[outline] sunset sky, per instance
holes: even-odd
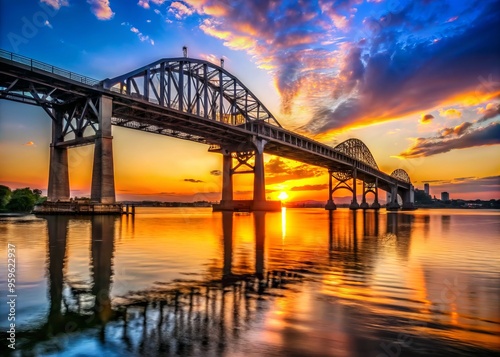
[[[124,1],[89,0],[0,1],[0,48],[97,79],[112,78],[162,58],[182,57],[182,47],[187,45],[190,57],[206,59],[217,64],[224,57],[226,70],[238,77],[271,111],[283,126],[333,146],[349,138],[360,138],[370,149],[380,168],[387,173],[401,167],[408,172],[415,187],[422,189],[425,182],[430,183],[432,196],[448,190],[451,198],[480,199],[500,198],[500,39],[497,33],[500,21],[500,1],[480,1],[340,0],[332,1],[198,0],[176,1],[154,0]],[[207,153],[208,146],[152,134],[113,127],[117,199],[177,201],[220,199],[222,158],[217,154]],[[47,189],[51,121],[43,109],[1,100],[0,105],[0,185]],[[287,192],[290,200],[327,200],[328,177],[323,169],[266,155],[266,179],[269,199],[276,199],[281,192]],[[89,195],[93,146],[70,149],[70,182],[73,196]],[[250,198],[253,179],[250,175],[236,175],[235,198]],[[338,192],[339,197],[349,195],[346,190]]]

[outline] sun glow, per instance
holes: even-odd
[[[288,199],[289,196],[288,195],[286,192],[282,191],[282,193],[281,191],[278,197],[279,200],[283,201],[287,199]]]

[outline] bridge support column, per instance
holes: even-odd
[[[398,189],[397,183],[391,187],[390,200],[390,202],[387,202],[386,209],[386,210],[391,211],[395,211],[399,209],[401,207],[400,206],[397,201]]]
[[[106,204],[110,204],[115,203],[114,166],[113,161],[111,124],[112,108],[112,98],[105,96],[101,96],[99,103],[99,128],[95,142],[91,192],[91,201]]]
[[[325,206],[325,210],[330,210],[328,211],[336,210],[336,206],[333,199],[333,193],[332,174],[332,170],[328,170],[329,182],[329,198]]]
[[[374,202],[371,206],[372,209],[379,210],[381,206],[380,206],[378,198],[378,178],[375,178],[375,186],[374,190],[375,194],[375,198]]]
[[[355,167],[353,170],[353,179],[352,177],[353,183],[352,191],[353,193],[353,198],[351,203],[349,207],[352,210],[356,210],[360,208],[359,204],[357,202],[356,186],[357,186],[356,180],[357,178],[357,170]]]
[[[254,186],[253,199],[252,210],[257,211],[263,211],[267,210],[267,206],[265,188],[265,182],[264,161],[263,156],[265,144],[267,143],[265,140],[255,139],[253,143],[255,147],[254,182]]]
[[[364,179],[363,181],[363,189],[362,202],[360,206],[360,208],[364,210],[369,209],[369,206],[367,202],[366,201],[366,185]]]
[[[414,201],[414,189],[413,185],[411,185],[409,190],[406,190],[403,195],[403,203],[402,210],[415,210]]]
[[[70,197],[69,172],[68,165],[68,151],[67,147],[57,147],[56,144],[64,138],[62,138],[63,126],[63,113],[59,111],[53,110],[55,119],[52,122],[52,142],[50,146],[50,155],[48,189],[48,202],[69,201]]]
[[[220,204],[220,210],[234,210],[233,193],[233,185],[232,174],[233,176],[232,167],[232,155],[230,150],[225,149],[223,152],[223,159],[222,182],[222,198]]]

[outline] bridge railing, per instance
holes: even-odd
[[[92,86],[98,85],[100,81],[95,79],[80,75],[76,73],[50,65],[46,63],[42,62],[23,56],[7,51],[0,49],[0,57],[11,61],[23,64],[30,67],[32,71],[36,69],[58,75],[72,80],[81,83]]]

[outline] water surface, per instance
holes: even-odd
[[[356,212],[340,209],[332,213],[319,209],[285,209],[280,213],[233,214],[194,208],[138,208],[136,216],[54,217],[9,217],[0,220],[1,256],[6,257],[7,243],[15,244],[17,258],[16,355],[63,356],[133,356],[138,355],[225,356],[467,356],[500,355],[500,212],[483,210],[418,210],[410,213]],[[2,264],[0,327],[7,330],[5,260]],[[1,350],[10,353],[6,343],[2,342]]]

